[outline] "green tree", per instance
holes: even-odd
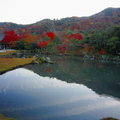
[[[107,51],[110,53],[115,54],[119,54],[120,52],[120,38],[118,37],[111,37],[111,38],[107,40],[107,45],[106,43],[107,47]]]
[[[30,43],[24,46],[25,48],[25,49],[29,50],[33,50],[39,47],[37,45],[36,43]]]
[[[24,41],[22,40],[18,41],[16,44],[16,48],[19,49],[24,49],[25,48],[24,45]]]

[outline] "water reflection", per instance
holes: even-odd
[[[119,98],[120,98],[120,73],[120,65],[116,65],[104,64],[87,61],[82,61],[80,58],[76,57],[58,57],[56,63],[51,65],[51,64],[36,65],[32,66],[30,65],[25,68],[29,69],[42,76],[45,76],[54,77],[67,82],[72,83],[84,84],[86,86],[90,88],[99,94],[104,94]]]
[[[0,112],[8,116],[14,117],[18,120],[76,120],[98,120],[105,117],[111,117],[120,118],[120,113],[119,115],[120,107],[120,103],[119,99],[115,99],[109,96],[96,94],[96,93],[107,94],[119,98],[119,93],[113,94],[117,90],[112,88],[116,87],[118,81],[117,77],[117,72],[115,77],[115,86],[113,80],[111,80],[112,76],[110,73],[114,75],[119,69],[119,67],[114,68],[114,67],[107,65],[108,66],[98,64],[88,63],[89,62],[84,63],[76,58],[71,59],[65,58],[58,58],[56,63],[51,65],[50,64],[36,65],[29,65],[25,68],[20,68],[6,73],[0,76]],[[105,73],[111,76],[106,81]],[[103,76],[98,76],[94,76],[99,72],[99,75],[103,72]],[[107,69],[112,67],[113,69]],[[98,87],[102,84],[103,86]],[[108,83],[108,85],[103,85]],[[101,88],[103,90],[101,93]],[[116,89],[119,90],[119,87]],[[104,87],[109,86],[106,88]],[[113,70],[113,73],[111,71]]]

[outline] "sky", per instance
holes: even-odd
[[[120,0],[0,0],[0,22],[11,22],[19,24],[29,24],[37,22],[44,19],[59,19],[67,17],[78,16],[76,17],[88,16],[92,15],[101,11],[104,9],[109,7],[120,8]]]

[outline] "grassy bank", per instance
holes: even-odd
[[[0,74],[1,74],[5,72],[13,69],[17,67],[23,66],[24,65],[29,64],[33,61],[31,60],[35,60],[37,58],[0,58]]]
[[[8,51],[0,52],[0,55],[8,55],[12,53],[16,53],[18,51],[14,50],[12,50]]]
[[[0,115],[0,120],[17,120],[13,118],[8,118],[1,114]]]

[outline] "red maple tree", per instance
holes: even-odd
[[[73,34],[71,34],[66,37],[69,39],[73,39],[82,40],[83,38],[83,36],[81,34],[77,33]]]
[[[50,41],[41,41],[38,43],[38,47],[43,48],[44,48],[50,43],[52,42]]]
[[[19,41],[21,37],[17,34],[16,34],[14,30],[10,30],[12,31],[5,31],[4,33],[5,35],[2,41],[3,42],[8,44],[9,43],[15,41]]]
[[[56,37],[55,33],[51,32],[47,32],[46,35],[52,40],[54,40],[55,36]]]

